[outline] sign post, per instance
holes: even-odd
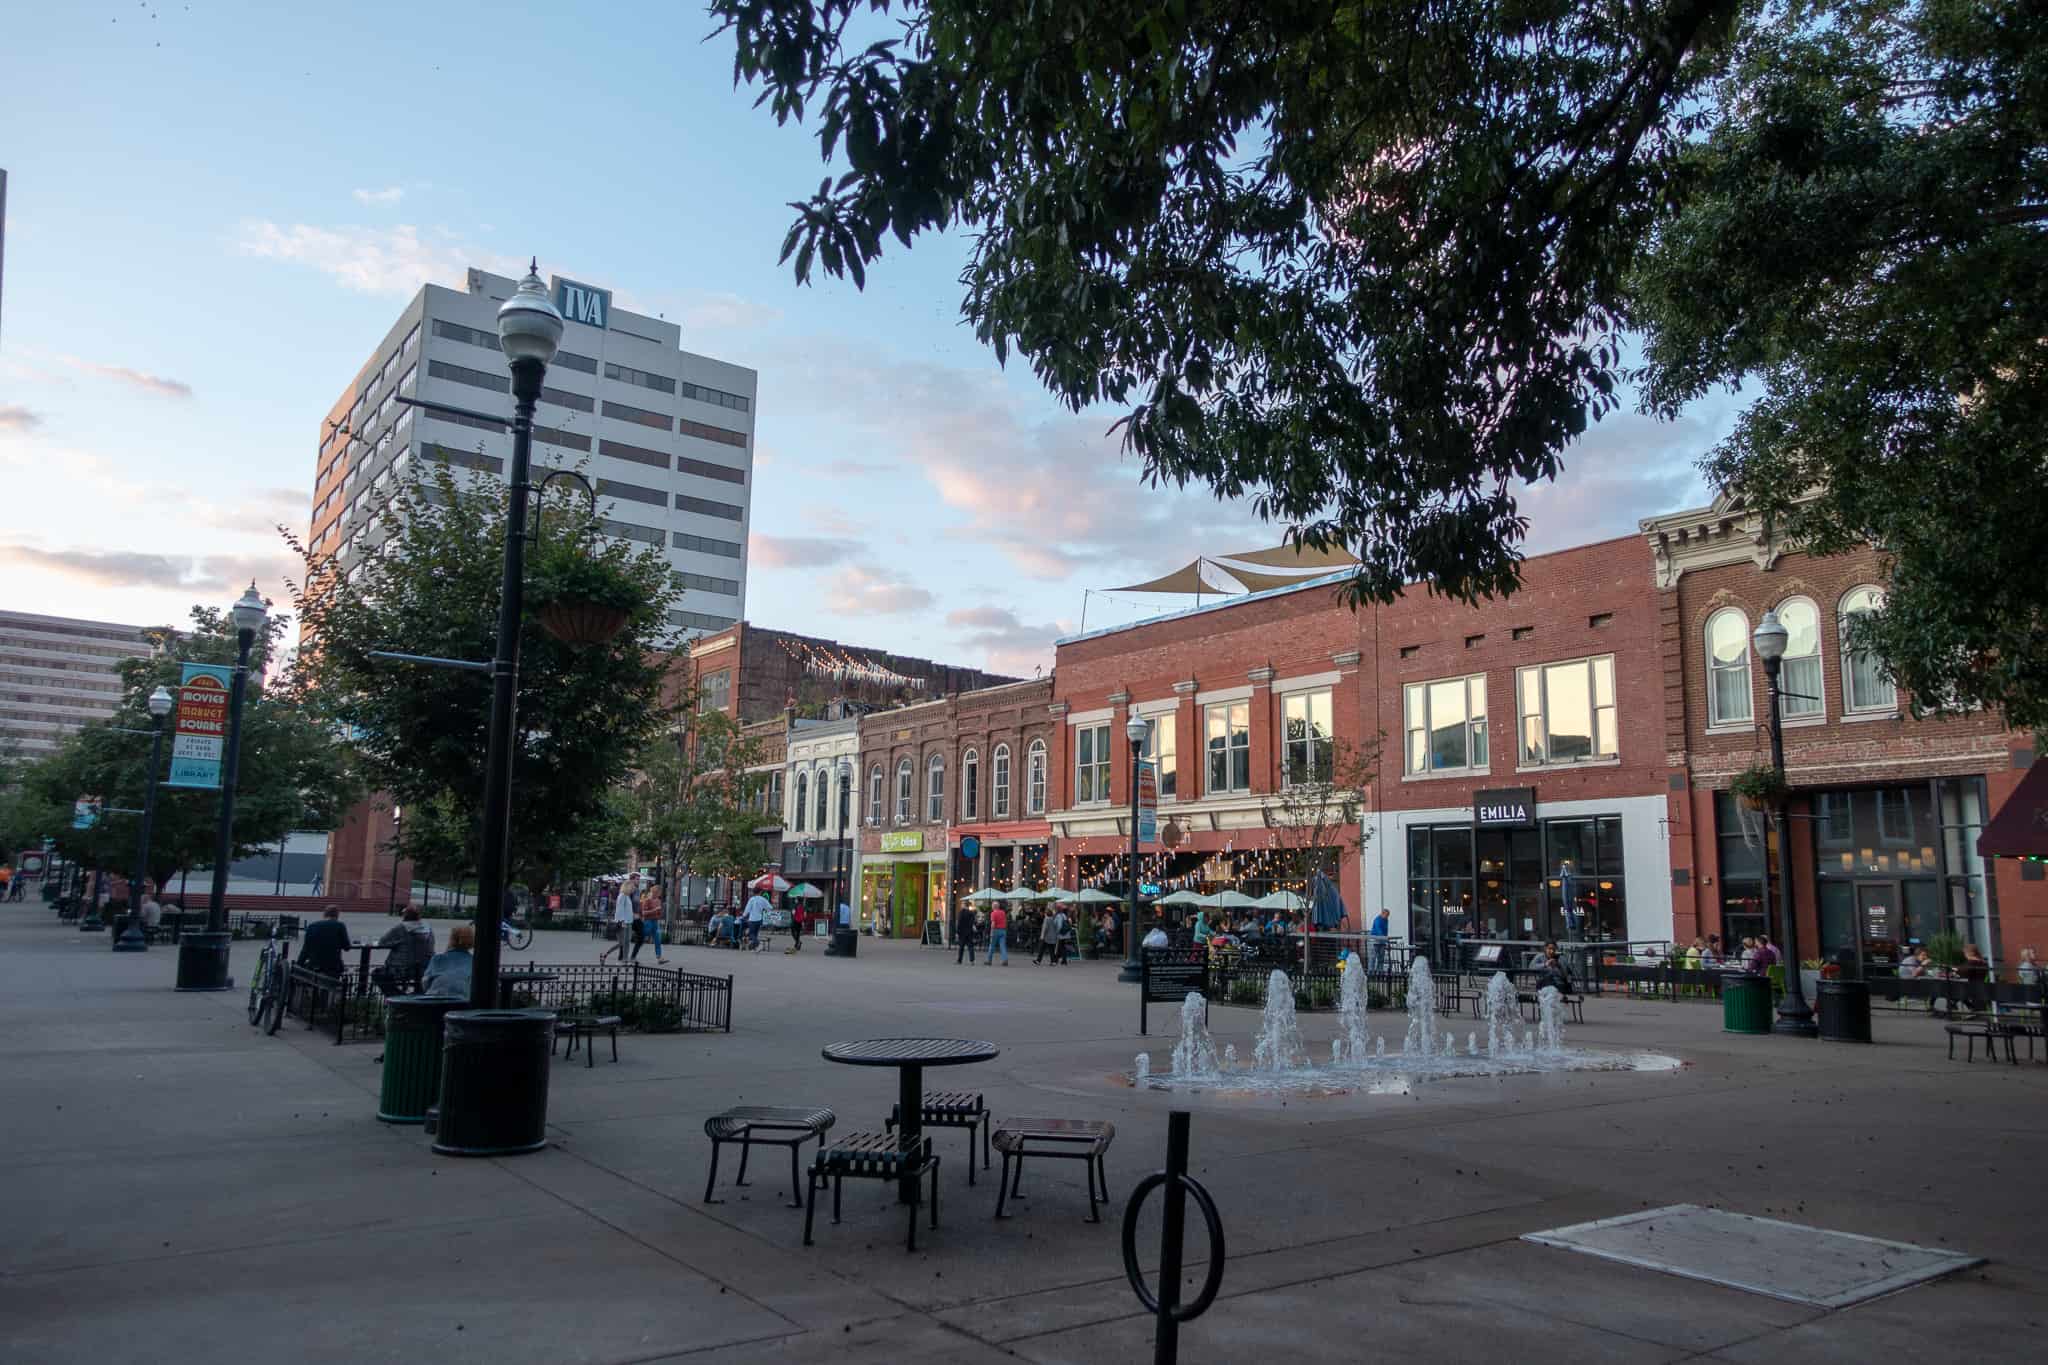
[[[221,771],[228,723],[229,695],[233,669],[230,665],[187,663],[182,664],[183,673],[173,728],[173,758],[165,785],[218,790],[221,785]]]
[[[1141,948],[1141,1037],[1149,1033],[1148,1007],[1150,1003],[1182,1004],[1188,995],[1199,992],[1207,996],[1208,951],[1204,946],[1190,948]]]

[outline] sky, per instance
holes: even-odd
[[[0,352],[0,607],[141,624],[183,621],[194,602],[226,606],[250,579],[279,600],[294,562],[276,528],[306,529],[320,418],[423,282],[461,286],[467,265],[507,272],[537,254],[542,270],[614,288],[618,305],[678,321],[686,347],[760,372],[747,615],[755,623],[1030,677],[1059,636],[1178,608],[1179,600],[1090,593],[1159,574],[1193,558],[1278,544],[1285,530],[1199,489],[1150,488],[1108,432],[1116,411],[1067,412],[1017,362],[1003,369],[958,317],[964,237],[923,238],[872,266],[864,293],[835,280],[800,289],[776,259],[792,210],[824,173],[809,129],[779,126],[731,81],[732,47],[692,3],[310,5],[0,0],[0,167],[9,171]],[[1557,483],[1527,490],[1531,553],[1635,531],[1637,519],[1704,500],[1694,462],[1727,426],[1725,405],[1668,425],[1623,411],[1592,428]]]

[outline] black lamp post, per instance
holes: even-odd
[[[831,924],[834,931],[840,928],[838,917],[838,906],[841,901],[851,905],[849,834],[847,829],[851,799],[852,763],[842,755],[837,761],[835,770],[839,785],[837,806],[838,838],[835,853],[835,875],[837,899],[831,908]]]
[[[1118,981],[1134,983],[1142,981],[1142,965],[1139,955],[1140,938],[1137,932],[1139,913],[1139,781],[1141,757],[1150,731],[1150,722],[1134,714],[1127,719],[1125,731],[1130,747],[1130,827],[1127,922],[1124,927],[1126,956]]]
[[[233,985],[228,975],[230,938],[226,928],[225,896],[231,867],[233,818],[238,775],[240,735],[250,654],[256,638],[267,619],[267,606],[252,584],[230,611],[237,634],[237,660],[231,683],[228,722],[223,758],[221,793],[206,931],[180,936],[177,985],[179,990],[227,990]]]
[[[502,903],[506,882],[520,633],[523,616],[524,558],[533,420],[547,365],[554,358],[565,324],[537,274],[536,265],[498,312],[501,348],[509,364],[514,401],[510,484],[496,649],[492,664],[493,694],[487,750],[471,999],[472,1009],[491,1009],[497,1005]]]
[[[1786,988],[1772,1032],[1794,1036],[1815,1037],[1819,1033],[1812,1011],[1803,994],[1793,899],[1788,885],[1783,888],[1781,922]],[[1785,766],[1780,706],[1780,670],[1790,633],[1772,611],[1766,610],[1752,634],[1753,645],[1764,666],[1768,684],[1769,730],[1773,765],[1783,777]],[[1768,898],[1771,875],[1770,837],[1767,826],[1763,852],[1763,893]],[[1782,832],[1785,828],[1781,798],[1772,801],[1768,819]],[[1769,906],[1766,901],[1765,910],[1768,923]]]
[[[397,873],[400,854],[399,843],[402,832],[402,806],[394,805],[392,809],[394,827],[392,845],[392,859],[387,900],[387,915],[396,915],[395,897]]]
[[[148,698],[147,706],[152,718],[152,740],[146,776],[143,812],[135,874],[130,881],[128,925],[112,949],[117,952],[141,952],[147,949],[141,905],[147,873],[164,720],[173,708],[173,699],[168,689],[159,685]]]

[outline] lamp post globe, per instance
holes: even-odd
[[[538,275],[536,259],[513,296],[502,305],[497,316],[501,345],[508,362],[535,361],[544,366],[551,363],[561,340],[564,323]]]
[[[1136,983],[1142,981],[1142,964],[1139,954],[1139,936],[1137,931],[1139,918],[1139,779],[1141,758],[1152,727],[1146,719],[1133,713],[1126,719],[1125,732],[1131,750],[1130,773],[1130,839],[1128,873],[1128,895],[1124,933],[1126,956],[1118,978],[1122,982]]]
[[[168,689],[159,685],[148,698],[147,707],[151,715],[159,721],[168,715],[174,706],[174,699]]]
[[[1752,640],[1758,656],[1764,661],[1768,669],[1784,656],[1790,633],[1777,617],[1774,610],[1766,610],[1752,633]]]
[[[177,989],[212,991],[232,989],[225,901],[232,858],[234,812],[239,770],[241,725],[251,651],[268,618],[268,607],[253,582],[228,613],[236,629],[237,657],[231,681],[226,733],[222,754],[219,807],[206,931],[180,935]]]

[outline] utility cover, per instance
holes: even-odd
[[[1983,1263],[1981,1257],[1686,1204],[1678,1205],[1526,1235],[1523,1240],[1822,1308],[1845,1307]]]

